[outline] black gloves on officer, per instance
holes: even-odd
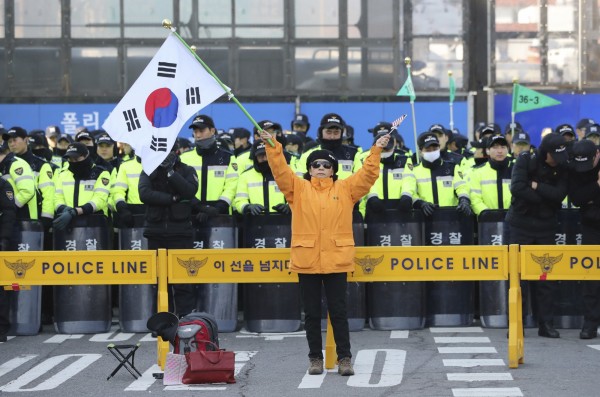
[[[386,207],[384,201],[379,198],[380,197],[373,196],[367,200],[366,206],[367,210],[371,211],[375,213],[381,213],[385,211]]]
[[[255,216],[260,214],[265,210],[264,206],[263,206],[259,204],[249,204],[244,207],[244,212],[251,215]]]
[[[77,211],[73,208],[65,206],[59,216],[54,219],[53,224],[54,229],[59,230],[64,230],[68,227],[74,217],[75,218],[77,215]]]
[[[126,202],[120,200],[116,205],[116,209],[119,216],[119,219],[122,227],[126,227],[130,228],[133,227],[134,223],[133,215],[128,206]]]
[[[218,208],[214,206],[208,205],[200,205],[197,210],[199,211],[197,215],[196,214],[196,219],[200,225],[208,221],[211,217],[219,214],[220,212]]]
[[[398,205],[398,209],[401,211],[407,212],[411,210],[413,206],[413,202],[411,197],[404,195],[402,195],[399,201]]]
[[[291,210],[288,203],[282,203],[274,206],[271,208],[273,209],[279,213],[289,215],[287,214],[291,214]]]
[[[471,203],[468,197],[460,197],[459,199],[459,203],[457,207],[457,211],[467,216],[472,216]]]
[[[433,215],[435,211],[435,205],[432,203],[427,202],[422,200],[418,200],[414,205],[416,209],[420,209],[423,213],[425,216],[429,217]]]

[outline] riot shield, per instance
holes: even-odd
[[[290,283],[272,284],[243,284],[244,317],[246,324],[246,329],[251,332],[295,332],[301,327],[301,305],[299,283]],[[245,248],[289,248],[291,240],[291,215],[273,214],[253,216],[245,214],[243,222],[243,244]],[[268,271],[286,271],[282,263],[261,263],[261,267]]]
[[[475,282],[464,281],[450,282],[445,281],[441,282],[427,282],[427,318],[426,323],[428,327],[439,326],[468,326],[472,324],[474,316],[474,290]],[[472,245],[474,241],[473,235],[474,229],[474,222],[472,217],[468,217],[458,212],[454,206],[446,208],[437,208],[433,216],[425,220],[425,242],[427,246],[462,245]]]
[[[54,288],[54,323],[57,333],[69,334],[104,333],[110,330],[112,318],[110,285],[77,285],[75,286],[58,286]],[[67,230],[53,230],[53,245],[55,251],[90,251],[111,249],[112,237],[112,226],[104,215],[83,215],[75,218]],[[56,254],[56,258],[60,258],[60,254]]]
[[[347,306],[347,313],[349,328],[351,332],[360,331],[364,328],[366,319],[366,294],[365,283],[353,282],[348,282],[346,294]],[[353,231],[355,246],[364,246],[364,225],[362,216],[360,212],[354,210],[353,215]],[[327,326],[327,307],[324,286],[321,293],[321,305],[322,317],[321,326],[322,330],[326,330]]]
[[[562,329],[580,329],[583,325],[583,285],[584,281],[574,281],[562,280],[555,282],[558,284],[557,293],[554,306],[554,327]],[[555,240],[557,245],[582,245],[582,233],[579,209],[562,209],[559,213],[559,225]]]
[[[156,304],[157,292],[156,285],[151,285],[144,284],[140,285],[119,285],[119,322],[121,331],[132,333],[147,332],[146,324],[149,317],[156,313]],[[148,244],[147,239],[143,236],[144,228],[144,215],[133,215],[134,223],[132,228],[119,228],[119,250],[148,250]]]
[[[209,313],[214,316],[218,324],[218,328],[220,332],[233,332],[237,329],[238,303],[238,297],[237,284],[199,284],[196,286],[198,291],[197,308],[200,311]],[[232,216],[228,215],[218,215],[209,219],[207,223],[194,226],[194,249],[214,249],[237,248],[237,231]]]
[[[366,284],[368,314],[370,327],[377,330],[422,329],[425,324],[426,305],[425,296],[425,282],[374,282]],[[391,209],[381,213],[367,214],[366,221],[367,225],[366,240],[366,246],[419,246],[424,245],[424,235],[423,216],[420,210],[407,212]]]
[[[32,286],[30,290],[13,291],[8,294],[10,297],[10,313],[9,315],[11,327],[9,333],[13,335],[36,335],[39,331],[41,323],[41,302],[42,286]],[[16,226],[17,231],[13,241],[14,246],[13,249],[17,251],[43,251],[44,231],[43,227],[38,221],[30,220],[19,220]]]

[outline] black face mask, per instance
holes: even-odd
[[[81,161],[77,162],[70,162],[69,165],[69,170],[73,173],[76,178],[80,178],[86,175],[91,170],[92,164],[92,160],[90,156],[87,157],[87,158]]]
[[[342,143],[342,138],[334,140],[330,140],[320,139],[320,144],[321,148],[328,150],[333,151],[337,148],[341,147]]]
[[[68,149],[64,149],[54,148],[54,151],[55,155],[62,157],[63,156],[66,154],[66,150]]]
[[[475,165],[479,165],[484,163],[488,161],[488,158],[486,157],[482,157],[484,158],[476,158],[474,159]]]
[[[508,157],[501,161],[497,161],[490,158],[489,161],[490,166],[494,169],[497,170],[503,169],[507,167],[509,162],[509,161]]]
[[[258,161],[255,161],[255,169],[259,172],[264,175],[272,173],[271,172],[271,170],[269,166],[268,162],[264,161],[266,162],[259,163]]]
[[[41,148],[39,149],[32,149],[31,152],[35,155],[39,157],[44,159],[49,160],[51,159],[51,154],[47,148]],[[47,155],[49,155],[50,153],[50,156]]]

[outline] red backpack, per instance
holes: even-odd
[[[217,323],[213,316],[207,313],[201,312],[193,312],[179,319],[177,332],[175,337],[174,350],[174,354],[183,354],[197,350],[208,351],[212,351],[217,350],[214,346],[218,348],[219,344],[218,337],[218,328]],[[206,343],[207,341],[212,343]]]

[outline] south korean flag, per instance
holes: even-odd
[[[185,122],[202,109],[226,93],[219,83],[209,74],[191,52],[172,32],[137,80],[104,122],[103,127],[115,141],[129,143],[142,160],[142,165],[145,172],[150,175],[165,158],[174,144],[178,134]]]

